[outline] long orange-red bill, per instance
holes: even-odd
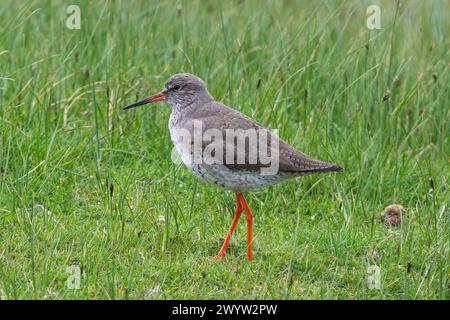
[[[154,95],[137,102],[132,104],[125,107],[124,110],[128,109],[142,105],[144,105],[152,102],[161,101],[165,100],[167,94],[164,90]]]

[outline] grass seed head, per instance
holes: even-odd
[[[166,221],[164,216],[162,215],[160,215],[157,220],[157,224],[161,226],[164,226]]]
[[[405,214],[405,209],[400,205],[396,204],[392,204],[392,205],[387,206],[383,211],[381,215],[381,221],[386,225],[390,225],[397,226],[401,224],[403,220],[403,218]]]
[[[385,93],[385,94],[382,99],[383,103],[384,102],[390,99],[391,95],[391,91],[389,90],[388,89]]]

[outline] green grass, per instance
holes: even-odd
[[[67,1],[7,1],[0,3],[0,161],[0,298],[5,299],[88,299],[194,299],[219,298],[270,299],[449,299],[449,168],[450,152],[449,1],[401,1],[398,10],[395,1],[381,1],[381,31],[366,28],[366,8],[372,1],[276,1],[193,1],[185,2],[77,1],[81,9],[81,30],[70,30],[65,27]],[[244,218],[239,225],[224,262],[212,261],[233,218],[234,194],[205,184],[171,161],[172,146],[167,126],[170,109],[161,103],[125,112],[121,108],[161,89],[165,80],[172,74],[184,71],[203,77],[216,99],[232,106],[272,128],[279,129],[279,135],[304,152],[345,167],[344,173],[307,176],[247,195],[254,214],[254,263],[245,260],[246,235]],[[380,222],[380,212],[390,203],[402,204],[408,212],[403,227],[387,227]],[[381,267],[381,289],[367,288],[367,268],[373,264]],[[68,266],[79,266],[82,272],[80,289],[67,288]],[[392,91],[389,101],[381,101],[387,90]],[[158,223],[158,216],[165,216],[165,224]]]

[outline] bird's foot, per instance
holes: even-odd
[[[225,254],[220,253],[212,258],[214,259],[212,260],[221,261],[222,261],[225,255]]]

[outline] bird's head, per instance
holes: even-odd
[[[181,74],[176,74],[169,78],[166,82],[163,90],[149,97],[125,107],[125,109],[129,109],[135,107],[157,101],[165,101],[174,109],[179,109],[179,110],[196,102],[205,102],[213,100],[207,89],[206,84],[198,77],[188,73],[179,73]]]

